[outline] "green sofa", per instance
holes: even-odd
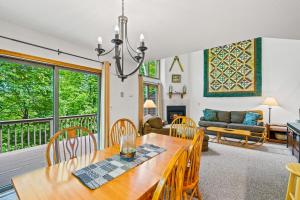
[[[225,111],[215,110],[217,113],[217,120],[213,121],[206,121],[204,117],[201,117],[199,122],[199,126],[204,128],[206,134],[211,135],[216,135],[216,133],[211,131],[206,130],[207,127],[217,127],[233,129],[248,130],[256,137],[250,138],[248,139],[251,140],[257,140],[256,136],[260,137],[264,137],[266,132],[266,129],[263,120],[263,113],[261,110],[241,111]],[[256,125],[255,126],[243,124],[244,119],[247,112],[255,112],[259,114],[260,114],[260,118],[258,120]],[[243,139],[243,137],[241,136],[230,134],[223,134],[223,136],[228,137],[239,139]]]

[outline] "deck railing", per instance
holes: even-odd
[[[54,133],[53,123],[53,119],[51,116],[50,118],[46,118],[26,119],[18,120],[0,121],[0,153],[31,147],[44,144],[47,144],[49,140]],[[98,132],[97,131],[96,114],[84,114],[86,115],[63,116],[59,118],[59,129],[76,126],[86,127],[94,133]]]

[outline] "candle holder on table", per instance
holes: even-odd
[[[136,138],[134,134],[127,134],[129,135],[125,135],[121,136],[120,151],[120,155],[121,159],[127,160],[128,161],[132,161],[134,159],[136,151],[136,147],[135,140]]]

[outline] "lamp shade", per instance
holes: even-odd
[[[268,97],[264,100],[263,105],[274,106],[279,106],[278,102],[277,101],[274,97]]]
[[[152,101],[154,100],[147,99],[144,104],[144,108],[156,108],[156,106],[154,102]]]

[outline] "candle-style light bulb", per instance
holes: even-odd
[[[115,27],[115,34],[119,34],[119,30],[120,32],[119,27],[117,24]]]
[[[102,38],[102,37],[99,36],[98,39],[98,44],[102,45],[102,41],[103,43]]]
[[[140,34],[140,42],[144,42],[144,38],[145,39],[143,34]]]

